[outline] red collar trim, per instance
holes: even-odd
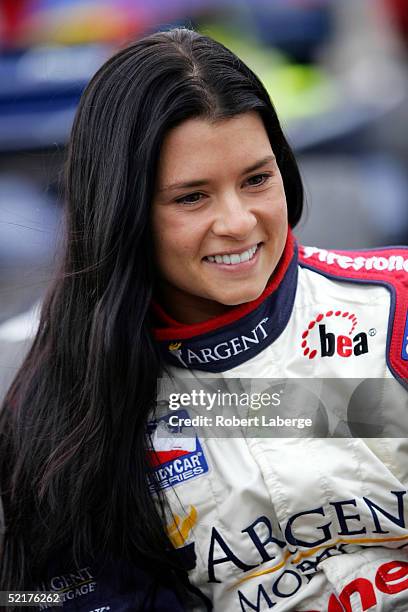
[[[211,332],[234,322],[256,309],[263,301],[277,289],[286,273],[294,254],[294,236],[289,228],[286,244],[282,256],[272,277],[262,294],[255,300],[238,306],[232,307],[229,311],[222,315],[214,317],[200,323],[189,325],[183,324],[175,320],[169,315],[164,310],[157,302],[153,301],[152,304],[153,311],[157,318],[166,327],[155,328],[153,331],[156,339],[160,341],[167,340],[171,340],[176,337],[181,340],[187,339]]]

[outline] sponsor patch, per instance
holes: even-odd
[[[151,467],[151,471],[149,475],[149,484],[151,491],[177,485],[207,473],[209,469],[205,455],[198,437],[194,434],[194,430],[180,426],[170,426],[168,422],[169,418],[175,415],[179,417],[178,421],[189,417],[187,410],[178,410],[151,423],[149,429],[153,445],[153,449],[147,454]]]
[[[384,271],[396,272],[403,271],[408,272],[408,259],[400,255],[393,254],[386,257],[385,253],[382,255],[363,256],[363,255],[354,256],[353,254],[349,255],[326,250],[315,247],[310,247],[306,246],[304,249],[304,259],[306,260],[315,255],[318,256],[319,261],[331,265],[336,265],[345,270],[351,269],[356,271],[363,270],[371,271],[372,270],[381,272]]]
[[[69,600],[76,599],[90,594],[96,591],[97,584],[90,567],[86,566],[66,574],[52,576],[47,583],[42,583],[40,587],[41,590],[49,592],[58,592],[64,605]],[[51,607],[46,604],[37,606],[41,611]]]
[[[361,602],[362,610],[367,610],[372,608],[382,601],[382,594],[393,596],[408,590],[408,562],[396,560],[385,563],[378,567],[376,574],[374,579],[370,580],[365,577],[358,577],[354,579],[345,586],[339,595],[332,594],[328,603],[328,612],[339,612],[352,610],[352,597],[358,593]],[[402,608],[397,604],[396,610]],[[377,599],[378,592],[381,599]],[[398,603],[403,604],[400,598]]]
[[[168,344],[167,349],[169,354],[177,359],[180,364],[185,368],[222,361],[228,360],[242,353],[253,350],[254,346],[263,344],[268,338],[268,325],[269,317],[263,317],[247,334],[235,335],[220,342],[214,341],[207,346],[200,346],[196,347],[190,346],[181,342],[172,342]]]
[[[345,251],[335,252],[313,247],[300,247],[299,254],[299,263],[301,267],[307,268],[331,279],[360,284],[371,284],[383,286],[389,291],[391,299],[391,308],[387,331],[386,360],[389,369],[403,387],[407,387],[408,365],[408,330],[406,322],[408,303],[408,249],[404,247],[390,247],[379,249],[371,249],[360,251]],[[339,331],[343,336],[335,350],[341,357],[354,355],[358,356],[365,352],[367,339],[362,336],[351,338],[343,342],[345,336],[343,331]],[[322,330],[322,345],[326,351],[332,352],[332,337],[327,338],[327,331],[333,333],[334,329]],[[316,341],[310,349],[308,353],[318,354]],[[368,331],[369,336],[375,335],[376,330],[372,328]],[[326,357],[331,356],[327,354],[322,356]]]
[[[368,352],[368,338],[365,332],[354,333],[358,323],[357,317],[353,312],[332,309],[324,313],[320,313],[313,319],[308,324],[301,336],[301,346],[304,356],[310,359],[314,359],[319,353],[321,357],[331,357],[335,355],[346,358],[352,356],[359,356]],[[339,331],[343,331],[346,333],[336,333],[328,330],[326,326],[332,320],[336,321],[336,327]],[[376,331],[373,327],[368,334],[371,336],[375,335]],[[316,332],[311,331],[315,329],[319,331],[316,340]]]

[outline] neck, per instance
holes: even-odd
[[[189,325],[199,323],[228,312],[233,307],[210,300],[189,294],[175,287],[171,287],[164,281],[162,281],[159,288],[159,303],[163,305],[167,314],[177,322]]]

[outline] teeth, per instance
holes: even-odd
[[[252,258],[257,250],[257,245],[240,254],[222,255],[209,256],[206,258],[209,262],[213,263],[236,264],[248,261]]]

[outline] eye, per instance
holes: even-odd
[[[190,206],[195,204],[201,201],[202,197],[204,197],[203,194],[202,194],[198,192],[194,192],[196,193],[189,194],[175,200],[177,203],[182,204],[187,206],[190,205]]]
[[[269,174],[264,173],[262,174],[255,175],[247,179],[246,183],[250,186],[256,186],[254,187],[260,186],[266,183],[269,179],[271,175]]]

